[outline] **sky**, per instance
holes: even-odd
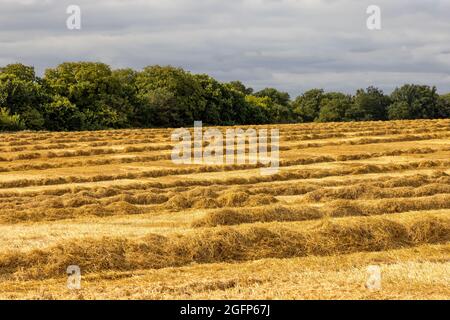
[[[441,93],[450,92],[450,0],[219,0],[0,0],[0,65],[17,62],[35,66],[37,73],[42,75],[45,69],[66,61],[99,61],[110,64],[114,68],[132,67],[139,70],[145,66],[157,64],[181,67],[194,73],[206,73],[223,82],[238,80],[257,90],[267,87],[273,87],[288,92],[294,97],[311,88],[322,88],[328,91],[336,90],[351,93],[357,89],[374,85],[389,93],[397,87],[407,83],[435,85]],[[70,15],[65,12],[69,5],[78,5],[81,9],[81,30],[69,30],[65,24]],[[377,5],[381,10],[381,30],[368,30],[366,23],[369,16],[366,12],[368,5]]]

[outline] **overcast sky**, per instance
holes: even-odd
[[[440,92],[450,92],[450,0],[201,0],[0,0],[0,65],[16,62],[34,65],[39,73],[64,61],[102,61],[115,67],[132,67],[137,69],[154,64],[178,66],[195,73],[207,73],[221,81],[240,80],[256,89],[272,86],[296,96],[308,89],[318,87],[328,90],[339,90],[351,93],[357,88],[375,85],[389,93],[397,86],[407,83],[436,85]],[[382,27],[381,31],[369,31],[366,26],[366,9],[373,3],[381,8]],[[68,30],[66,9],[69,4],[80,5],[82,12],[82,30]]]

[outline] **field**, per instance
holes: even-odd
[[[173,148],[170,129],[123,130],[67,133],[31,132],[0,134],[0,299],[366,299],[450,299],[450,120],[410,121],[335,123],[267,126],[280,129],[280,171],[273,175],[260,175],[260,165],[176,165],[170,155]],[[382,290],[373,291],[365,287],[368,265],[379,265],[382,271]],[[81,290],[68,290],[66,269],[70,265],[80,265],[82,275]]]

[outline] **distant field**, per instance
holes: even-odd
[[[53,133],[24,132],[0,135],[0,298],[71,299],[322,299],[450,299],[450,120],[408,121],[305,124],[257,127],[280,129],[280,172],[270,176],[260,175],[259,165],[176,165],[171,160],[171,129],[162,129]],[[382,290],[373,292],[365,288],[368,265],[380,265],[382,272]],[[67,290],[66,267],[79,264],[82,272],[82,290]]]

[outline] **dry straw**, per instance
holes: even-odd
[[[11,275],[21,273],[23,277],[38,278],[63,277],[68,265],[79,265],[85,273],[113,270],[132,270],[146,268],[160,268],[181,266],[194,263],[232,262],[268,258],[286,258],[313,255],[333,255],[364,251],[376,251],[410,247],[421,244],[444,243],[450,240],[450,219],[428,216],[405,221],[398,221],[376,218],[354,218],[322,222],[314,227],[302,228],[296,224],[236,227],[221,227],[209,229],[203,229],[184,235],[172,235],[168,236],[150,235],[140,239],[111,238],[74,240],[65,241],[53,247],[28,252],[12,251],[0,254],[0,271],[2,275]]]

